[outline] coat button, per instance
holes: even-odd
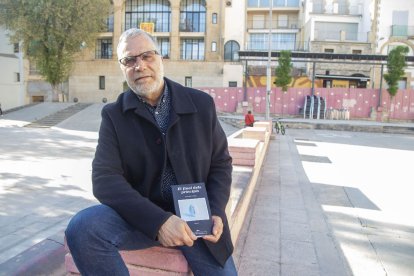
[[[156,140],[156,144],[159,144],[157,145],[161,144],[162,141],[161,138],[159,138]]]

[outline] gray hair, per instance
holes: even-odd
[[[156,38],[155,38],[144,30],[136,28],[132,28],[123,32],[120,37],[118,43],[117,50],[117,54],[118,58],[123,58],[121,57],[122,53],[122,45],[129,39],[138,36],[145,36],[151,40],[154,44],[156,50],[160,53],[158,44]]]

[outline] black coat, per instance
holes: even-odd
[[[223,265],[233,250],[225,209],[230,193],[232,165],[227,143],[227,138],[218,121],[213,99],[206,93],[186,87],[165,78],[165,82],[171,94],[172,106],[170,113],[170,122],[166,135],[162,135],[154,118],[131,90],[122,93],[115,102],[105,106],[102,111],[102,120],[99,132],[99,138],[93,165],[92,177],[93,181],[93,193],[100,202],[113,208],[131,225],[152,239],[155,239],[161,226],[174,212],[172,205],[161,198],[160,182],[167,155],[170,159],[178,184],[187,184],[205,181],[212,215],[220,216],[224,223],[224,230],[221,238],[216,244],[204,241],[218,262]]]

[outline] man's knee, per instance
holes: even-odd
[[[107,206],[103,205],[96,205],[82,210],[76,214],[70,221],[65,232],[65,234],[69,247],[79,245],[88,240],[99,234],[98,232],[102,229],[101,225],[104,220],[104,217],[108,215],[108,213],[115,212]]]

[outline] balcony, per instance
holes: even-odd
[[[393,37],[397,37],[414,39],[414,26],[400,25],[392,25],[391,28],[390,36]]]
[[[315,29],[314,37],[313,41],[338,41],[359,42],[364,43],[368,42],[368,32],[348,32],[340,30],[338,31],[326,31]]]
[[[336,15],[355,15],[357,16],[362,15],[363,11],[363,5],[362,3],[358,3],[353,5],[342,5],[337,3],[333,3],[328,5],[320,4],[313,4],[311,7],[311,13],[315,14]]]
[[[296,20],[272,20],[271,28],[274,30],[279,29],[291,30],[295,30],[297,31],[300,27],[300,22]],[[270,29],[268,20],[256,20],[252,19],[254,20],[248,20],[247,25],[247,29],[248,31],[255,30],[266,30]]]
[[[299,8],[300,1],[298,0],[273,0],[273,8]],[[269,8],[271,3],[270,0],[248,0],[247,7],[248,9],[255,8]]]

